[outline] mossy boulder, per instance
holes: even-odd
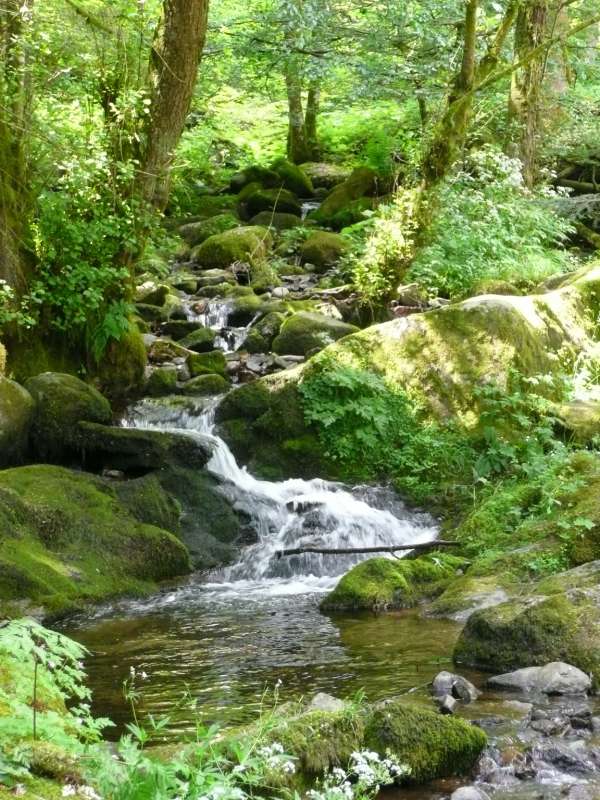
[[[230,230],[207,238],[195,251],[195,258],[198,264],[206,268],[216,268],[225,269],[238,261],[252,264],[265,258],[272,244],[272,238],[268,231],[262,227],[250,226]]]
[[[224,195],[205,195],[197,198],[194,202],[194,207],[195,221],[199,221],[205,219],[227,212],[235,210],[237,203],[237,197],[233,194],[226,194]]]
[[[557,406],[556,413],[557,417],[566,430],[571,434],[574,440],[580,443],[584,443],[589,441],[600,434],[600,402],[596,401],[575,401]]]
[[[183,394],[189,396],[210,396],[223,394],[228,391],[230,385],[226,378],[219,374],[202,374],[184,383],[179,391]]]
[[[500,604],[509,600],[509,595],[500,577],[495,575],[484,576],[467,574],[452,581],[428,608],[428,613],[433,616],[446,617],[459,621],[466,621],[474,612]]]
[[[495,673],[499,673],[530,666],[541,666],[554,661],[564,661],[592,675],[596,687],[600,686],[600,584],[587,588],[576,588],[547,596],[533,594],[524,599],[514,600],[479,611],[471,615],[456,645],[454,656],[457,662]]]
[[[377,174],[368,167],[359,167],[342,183],[336,186],[325,199],[318,210],[310,216],[319,223],[339,229],[353,223],[347,221],[345,226],[340,224],[340,220],[335,218],[346,210],[351,203],[365,197],[372,197],[377,194],[379,182]]]
[[[471,293],[472,296],[485,295],[485,294],[500,295],[522,295],[522,292],[513,284],[507,281],[496,279],[490,279],[480,282],[476,285]]]
[[[286,311],[286,304],[276,300],[266,299],[255,294],[254,289],[250,287],[238,287],[245,289],[250,289],[249,293],[231,295],[233,298],[229,316],[229,324],[236,326],[243,326],[248,325],[254,321],[257,316],[266,315],[273,312],[282,313]]]
[[[351,170],[347,168],[337,164],[318,162],[308,162],[301,165],[301,169],[310,179],[312,184],[315,189],[325,189],[330,190],[347,180],[351,174]]]
[[[278,173],[272,169],[259,165],[252,165],[232,175],[230,182],[230,190],[235,193],[240,193],[244,188],[250,184],[257,184],[265,188],[273,188],[281,185],[281,179]]]
[[[227,362],[224,353],[220,350],[214,350],[209,352],[195,353],[189,356],[187,363],[192,377],[210,374],[225,375],[227,367]]]
[[[295,194],[285,189],[260,189],[251,194],[245,201],[247,211],[250,217],[253,217],[261,212],[268,211],[292,214],[300,217],[302,212],[301,206]]]
[[[41,606],[47,613],[55,615],[80,608],[87,603],[125,594],[142,594],[155,589],[157,581],[189,572],[189,558],[185,547],[173,534],[155,526],[142,523],[121,503],[113,486],[101,478],[56,466],[36,465],[1,471],[0,479],[0,613],[8,616]]]
[[[301,217],[295,214],[267,211],[262,211],[251,219],[250,224],[254,226],[262,226],[268,228],[273,228],[278,231],[293,229],[302,225],[302,221]]]
[[[214,344],[216,336],[216,332],[210,328],[200,327],[190,333],[179,342],[181,346],[194,352],[209,352],[214,349]]]
[[[33,398],[35,404],[31,432],[31,445],[37,459],[47,461],[59,461],[77,445],[78,422],[85,421],[99,423],[110,423],[112,414],[109,402],[98,390],[71,375],[47,372],[30,379],[26,382],[26,388]]]
[[[239,741],[253,740],[258,736],[261,743],[279,742],[285,751],[296,759],[296,773],[287,777],[281,775],[274,778],[278,783],[301,792],[315,785],[316,781],[336,767],[347,768],[353,753],[367,749],[377,752],[383,757],[389,750],[399,763],[407,767],[407,774],[400,780],[405,784],[420,784],[439,778],[467,774],[488,742],[482,730],[461,719],[441,716],[433,711],[397,700],[390,700],[372,705],[358,706],[349,705],[337,711],[313,710],[306,708],[293,708],[275,718],[270,725],[260,732],[253,725],[247,730],[232,734],[224,743],[225,750],[236,746]]]
[[[151,397],[161,397],[170,395],[177,392],[177,379],[178,381],[177,367],[171,363],[166,365],[149,368],[146,378],[144,389],[144,394]]]
[[[25,459],[28,449],[28,440],[34,413],[34,400],[28,391],[16,382],[0,376],[0,468],[22,463]]]
[[[6,349],[0,341],[0,376],[5,376],[7,358]]]
[[[109,398],[121,401],[139,395],[142,390],[144,383],[147,359],[146,350],[142,336],[137,327],[132,325],[127,333],[117,340],[111,340],[107,346],[99,362],[95,367],[93,373],[101,391]]]
[[[286,319],[281,328],[280,332],[273,342],[273,350],[280,354],[305,355],[311,351],[321,349],[342,338],[358,331],[357,327],[325,315],[311,312],[298,312]]]
[[[383,558],[370,559],[352,568],[339,582],[333,591],[327,595],[321,603],[321,610],[340,610],[406,608],[413,606],[425,598],[431,598],[441,593],[458,571],[468,563],[463,559],[442,553],[436,553],[413,559],[394,560]]]
[[[240,225],[238,217],[229,211],[198,222],[190,223],[184,225],[179,229],[179,233],[186,242],[192,247],[200,244],[211,236],[236,228]]]
[[[335,265],[344,254],[348,252],[348,241],[341,235],[324,231],[316,231],[309,236],[300,248],[300,259],[303,264],[309,263],[315,266],[320,273]]]
[[[154,281],[150,280],[136,287],[134,298],[135,302],[155,306],[161,306],[165,303],[166,298],[170,291],[170,287],[165,284],[159,284]]]
[[[282,325],[285,319],[285,315],[278,312],[272,312],[267,314],[252,327],[242,347],[244,349],[251,353],[266,353],[271,350],[274,339],[279,333]]]
[[[279,175],[283,187],[301,198],[310,198],[314,196],[314,189],[310,178],[302,168],[284,158],[279,158],[271,165],[271,169]]]
[[[161,325],[160,330],[161,335],[168,337],[177,342],[184,338],[198,329],[204,327],[202,324],[196,321],[188,320],[171,320]]]

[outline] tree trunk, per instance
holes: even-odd
[[[301,80],[293,63],[287,63],[285,76],[288,102],[288,114],[289,118],[287,148],[288,159],[294,163],[299,164],[309,161],[311,157],[307,139],[305,120],[302,99],[302,87]]]
[[[31,12],[32,3],[19,0],[5,0],[0,11],[0,114],[0,278],[19,294],[26,289],[32,257],[25,243],[31,206],[25,147],[29,125],[32,103],[30,73],[27,57],[27,51],[22,41],[23,28]]]
[[[305,118],[305,128],[306,142],[310,156],[309,160],[316,161],[320,161],[320,149],[318,141],[318,117],[320,106],[320,87],[317,80],[313,80],[309,87]]]
[[[518,150],[523,167],[523,177],[526,185],[530,187],[534,185],[538,176],[537,156],[540,137],[542,90],[546,61],[546,55],[543,51],[526,62],[523,67],[514,71],[512,76],[509,107],[510,115],[517,125]],[[514,54],[515,62],[521,62],[527,55],[544,41],[548,30],[549,9],[547,0],[529,0],[519,11],[516,25]]]
[[[163,0],[163,17],[156,34],[152,49],[150,64],[151,105],[145,127],[138,185],[145,200],[161,210],[165,207],[168,200],[170,181],[170,169],[174,152],[183,131],[186,118],[189,110],[206,35],[209,0]]]
[[[467,0],[464,25],[463,51],[461,68],[456,76],[449,97],[446,111],[437,130],[424,162],[424,170],[426,182],[431,184],[442,178],[455,160],[457,154],[464,144],[472,106],[471,90],[474,84],[476,69],[477,22],[479,0]]]

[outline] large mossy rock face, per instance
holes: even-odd
[[[280,158],[273,163],[271,168],[279,175],[283,187],[301,198],[310,198],[314,196],[314,189],[310,178],[301,167],[291,162],[284,158]]]
[[[189,572],[189,561],[186,548],[175,536],[163,529],[140,521],[119,497],[116,489],[101,478],[47,464],[4,470],[0,474],[0,613],[11,615],[41,606],[49,614],[63,613],[112,596],[145,593],[155,588],[157,581]],[[156,493],[161,487],[153,486],[152,502],[156,503]],[[147,509],[147,502],[139,499],[136,506]],[[162,501],[167,509],[170,502],[164,495]]]
[[[564,661],[592,675],[595,687],[600,686],[600,579],[596,568],[596,585],[586,586],[590,576],[573,576],[576,584],[581,580],[581,586],[553,594],[533,594],[524,600],[514,600],[471,614],[456,646],[454,655],[456,662],[496,673],[507,672],[524,667],[541,666],[553,661]],[[546,588],[556,588],[560,583],[560,576],[556,576]],[[569,583],[569,573],[564,573],[564,580]],[[544,588],[543,584],[538,587],[538,591]]]
[[[310,216],[319,223],[340,229],[351,223],[341,216],[349,207],[354,202],[366,197],[376,196],[379,182],[376,172],[366,167],[360,167],[355,169],[348,179],[334,188],[325,199],[318,210]]]
[[[201,221],[184,225],[178,231],[191,248],[200,244],[210,237],[234,228],[238,227],[240,223],[236,215],[230,212],[227,212]]]
[[[302,263],[309,263],[315,266],[319,272],[323,272],[337,263],[340,259],[348,250],[348,241],[341,235],[324,231],[317,231],[309,236],[307,240],[301,245],[300,252],[300,258]]]
[[[29,392],[17,383],[4,377],[0,377],[0,468],[18,464],[24,461],[28,448],[28,439],[34,411],[34,402]]]
[[[93,387],[71,375],[58,373],[44,373],[26,381],[26,388],[34,399],[35,407],[31,432],[31,447],[38,460],[59,461],[78,446],[78,423],[82,421],[105,424],[111,421],[112,413],[108,400]]]
[[[248,215],[253,217],[261,212],[268,211],[292,214],[297,216],[301,216],[302,208],[295,194],[285,189],[260,189],[249,196],[245,202]]]
[[[427,709],[395,700],[357,708],[347,707],[338,711],[299,709],[297,713],[282,714],[280,720],[260,734],[262,743],[278,742],[296,761],[296,773],[287,778],[280,776],[274,779],[300,792],[314,786],[315,782],[334,767],[347,767],[353,753],[367,749],[384,756],[389,751],[399,763],[405,765],[410,772],[401,779],[404,784],[418,784],[439,778],[465,774],[472,768],[487,742],[485,732],[461,719],[440,715]],[[256,727],[251,727],[245,737],[244,732],[233,735],[225,744],[225,748],[233,746],[241,739],[257,736]]]
[[[505,387],[513,369],[527,377],[560,372],[564,369],[558,356],[574,359],[591,345],[600,294],[600,266],[596,265],[565,287],[548,293],[523,297],[495,296],[477,297],[434,311],[373,326],[342,339],[311,358],[309,362],[274,380],[271,376],[258,380],[255,392],[264,398],[263,419],[269,419],[269,409],[279,408],[283,395],[295,411],[289,429],[284,415],[278,431],[261,424],[262,442],[253,463],[270,450],[270,464],[283,441],[314,435],[313,429],[296,421],[303,416],[303,405],[298,386],[313,375],[339,366],[374,373],[394,392],[404,392],[433,420],[453,419],[467,431],[477,429],[479,418],[475,389],[485,382]],[[243,451],[240,433],[242,427],[255,426],[257,422],[240,407],[237,421],[230,417],[223,431],[225,438]],[[326,475],[326,466],[322,459],[315,474]],[[301,476],[290,461],[291,475]],[[299,352],[289,339],[292,352]]]
[[[273,342],[273,350],[280,354],[305,355],[311,351],[321,349],[344,337],[357,332],[357,327],[325,315],[309,312],[298,312],[290,317],[284,322],[278,335]]]
[[[215,268],[226,269],[236,262],[244,262],[252,264],[265,258],[272,244],[272,237],[266,229],[254,226],[237,228],[208,238],[195,250],[194,254],[196,262],[206,268]]]
[[[431,598],[442,592],[449,582],[466,563],[464,559],[441,553],[437,553],[413,559],[395,560],[380,558],[370,559],[352,568],[347,574],[343,576],[333,591],[327,595],[321,603],[321,609],[325,611],[334,610],[380,609],[391,608],[407,608],[415,605],[425,598]]]

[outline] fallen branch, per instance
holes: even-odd
[[[574,190],[586,193],[597,193],[600,189],[600,185],[595,183],[589,182],[572,180],[564,178],[562,178],[556,182],[561,186],[574,189]]]
[[[407,544],[392,546],[385,546],[361,548],[348,548],[332,549],[316,547],[293,548],[277,551],[276,556],[278,558],[307,553],[313,553],[331,555],[346,555],[370,553],[393,553],[397,551],[419,550],[434,549],[438,547],[444,547],[457,546],[457,542],[442,540],[436,540],[424,543]]]

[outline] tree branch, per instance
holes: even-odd
[[[276,553],[277,558],[285,557],[307,553],[313,553],[331,555],[346,555],[368,553],[394,553],[400,551],[435,549],[438,547],[445,547],[458,546],[456,542],[443,540],[435,540],[426,543],[406,544],[402,545],[361,548],[341,548],[335,549],[312,547],[296,548],[281,550]]]

